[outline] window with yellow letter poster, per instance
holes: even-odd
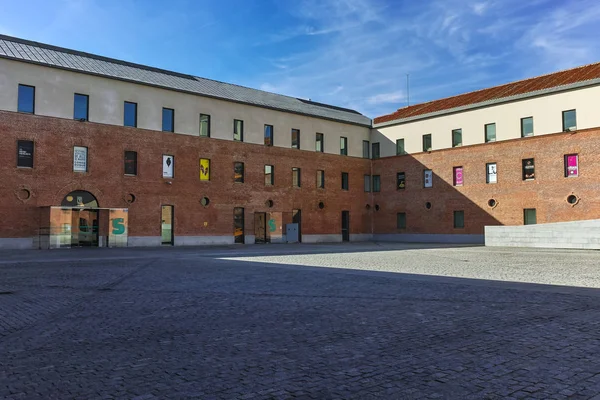
[[[201,158],[200,161],[200,166],[199,179],[202,181],[209,181],[210,179],[210,159],[205,159]]]

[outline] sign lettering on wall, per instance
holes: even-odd
[[[566,176],[569,177],[577,177],[578,175],[578,155],[574,154],[570,155],[565,156],[566,160]]]
[[[86,147],[74,146],[73,169],[74,172],[87,172],[87,156],[88,148]]]
[[[18,158],[17,162],[17,166],[22,167],[33,168],[33,164],[34,142],[30,141],[18,140],[17,158]]]
[[[199,174],[199,179],[202,181],[206,181],[210,180],[210,160],[208,159],[200,159]]]
[[[455,167],[454,170],[454,185],[457,186],[462,186],[463,184],[463,167]]]
[[[163,178],[173,178],[174,174],[174,157],[170,155],[163,155]]]
[[[432,171],[430,170],[425,170],[424,173],[424,187],[427,188],[431,188],[432,186]]]

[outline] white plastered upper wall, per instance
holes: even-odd
[[[372,129],[371,142],[381,142],[380,149],[381,157],[396,155],[396,139],[404,139],[405,150],[408,154],[423,152],[422,141],[423,134],[432,134],[432,150],[452,148],[452,129],[462,129],[462,146],[485,143],[485,124],[496,123],[496,141],[521,138],[521,118],[534,117],[534,136],[562,132],[562,112],[575,109],[577,116],[577,129],[586,129],[600,126],[600,86],[591,86],[504,103],[408,122],[380,127]]]
[[[89,95],[89,121],[112,125],[123,126],[125,101],[138,103],[137,128],[162,131],[162,107],[175,109],[175,133],[199,136],[199,113],[211,115],[211,138],[233,140],[233,119],[244,120],[244,142],[259,144],[264,144],[264,125],[274,126],[274,146],[291,148],[291,129],[301,129],[301,149],[315,151],[315,137],[316,132],[324,134],[324,152],[334,154],[340,154],[340,137],[348,137],[348,156],[362,157],[362,141],[369,140],[370,128],[248,105],[205,97],[76,72],[5,59],[0,59],[0,110],[17,111],[18,84],[35,86],[35,115],[73,119],[74,93]]]

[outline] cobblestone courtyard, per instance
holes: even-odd
[[[357,244],[349,245],[283,245],[221,248],[95,249],[42,252],[0,252],[0,399],[189,399],[508,399],[600,399],[600,252],[460,247],[442,248],[394,244]]]

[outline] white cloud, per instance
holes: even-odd
[[[406,97],[400,92],[393,92],[391,93],[383,93],[372,96],[367,99],[367,103],[370,104],[375,105],[391,103],[397,103]]]

